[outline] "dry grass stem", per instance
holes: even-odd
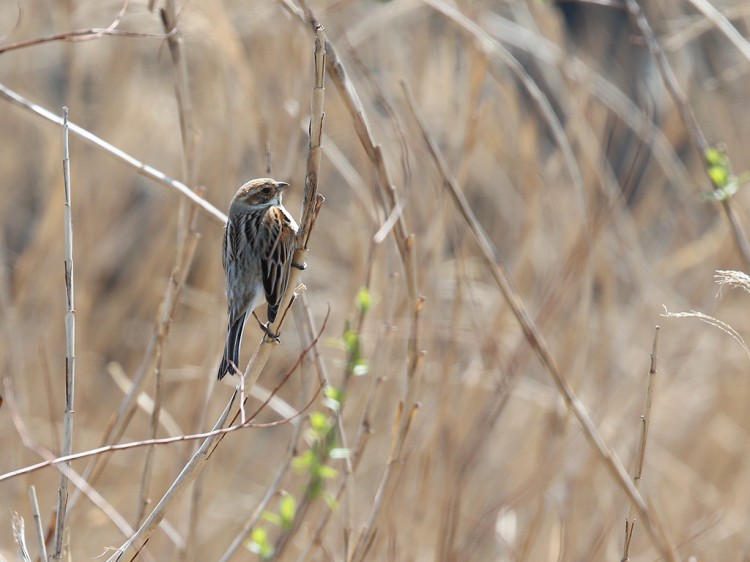
[[[636,488],[639,488],[642,478],[646,447],[651,417],[651,409],[652,405],[655,380],[657,372],[657,353],[658,339],[660,327],[656,325],[651,356],[651,361],[648,374],[647,389],[643,411],[640,421],[640,430],[633,477],[633,481]],[[623,554],[621,562],[628,562],[630,559],[630,551],[636,520],[633,514],[633,508],[631,503],[625,523],[625,537],[624,541]]]
[[[746,60],[750,61],[750,43],[746,40],[723,14],[707,0],[688,0],[693,6],[705,16],[706,20],[714,24],[737,49]]]
[[[59,459],[48,450],[36,443],[31,437],[28,430],[22,420],[15,401],[9,379],[5,378],[4,383],[6,403],[15,427],[25,447],[33,451],[41,457],[47,459],[43,462],[24,469],[13,471],[0,475],[0,482],[48,466],[54,466],[62,473],[104,514],[110,519],[124,536],[128,536],[133,530],[118,511],[93,488],[73,469],[68,466],[68,462],[75,458],[65,458]],[[74,453],[71,457],[75,457]]]
[[[75,373],[75,317],[72,212],[69,141],[68,128],[68,107],[63,107],[63,155],[65,234],[65,277],[66,299],[67,309],[65,317],[66,348],[65,367],[65,407],[63,421],[63,441],[61,449],[61,455],[71,455],[73,443]],[[54,547],[52,559],[61,559],[63,552],[63,542],[68,499],[68,478],[66,473],[62,471],[58,493],[57,512]]]
[[[472,561],[750,559],[750,485],[747,369],[750,283],[742,226],[748,209],[745,100],[750,56],[745,25],[750,9],[742,0],[526,2],[403,0],[399,2],[192,2],[184,0],[90,2],[0,1],[3,124],[0,137],[0,507],[0,560],[21,560],[11,513],[24,517],[31,560],[109,558],[120,562],[244,560],[371,562],[381,560]],[[292,259],[310,269],[294,268],[269,338],[249,319],[237,378],[216,379],[216,366],[226,345],[226,302],[221,247],[226,207],[239,185],[261,176],[289,182],[283,203],[300,224]],[[75,297],[62,305],[61,256],[69,256],[59,162],[68,159],[75,182]],[[68,158],[60,141],[63,105],[71,109]],[[682,312],[653,332],[663,306]],[[58,488],[67,478],[68,500],[57,519]],[[75,322],[74,349],[62,318]],[[649,381],[638,370],[651,351]],[[63,382],[63,355],[76,378]]]
[[[610,472],[612,476],[630,499],[638,515],[643,521],[649,535],[662,555],[669,559],[670,552],[653,527],[646,503],[630,479],[618,456],[606,443],[594,424],[587,410],[577,397],[560,371],[545,341],[525,307],[494,246],[477,220],[475,215],[452,175],[434,140],[427,130],[425,123],[408,88],[404,85],[404,91],[415,119],[418,123],[430,152],[444,180],[444,184],[452,198],[462,217],[471,231],[481,250],[486,263],[494,279],[520,325],[528,342],[532,347],[552,379],[562,399],[578,421],[590,445],[594,449]]]
[[[81,127],[69,121],[68,126],[70,131],[135,169],[140,174],[174,190],[200,209],[203,213],[214,221],[222,225],[226,224],[226,215],[210,203],[202,198],[182,182],[175,180],[153,167],[140,161]],[[26,99],[0,83],[0,96],[14,104],[27,110],[53,123],[62,126],[62,119],[46,109]]]
[[[698,153],[705,158],[710,147],[707,138],[700,125],[686,96],[680,87],[670,64],[639,5],[638,0],[626,0],[626,5],[633,21],[643,35],[651,55],[655,61],[665,85],[679,111],[683,121],[690,134],[691,139]],[[736,213],[731,198],[725,197],[720,200],[726,217],[733,234],[735,244],[747,267],[750,267],[750,248],[744,228]],[[708,165],[703,165],[712,190],[719,189],[708,172]]]
[[[140,550],[172,504],[179,498],[200,473],[219,442],[222,431],[240,391],[239,386],[235,391],[209,436],[195,453],[141,526],[108,560],[114,562],[123,559],[127,554]],[[295,263],[303,263],[311,231],[323,201],[317,193],[320,158],[320,137],[322,130],[323,111],[322,102],[322,83],[319,88],[316,79],[311,112],[311,133],[302,217],[297,237],[297,251],[294,257]],[[270,356],[271,351],[278,343],[265,334],[245,370],[243,377],[244,389],[253,387]],[[298,285],[300,270],[292,267],[288,288],[278,308],[281,312],[269,327],[270,332],[279,334],[295,296]],[[324,58],[324,38],[322,26],[318,25],[315,30],[316,35],[314,54],[316,73]]]
[[[34,528],[37,537],[39,548],[39,553],[38,555],[41,562],[47,562],[48,558],[44,531],[35,488],[33,485],[29,487],[29,496],[34,522]]]

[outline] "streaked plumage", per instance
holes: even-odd
[[[247,318],[264,298],[268,304],[268,320],[270,325],[275,319],[283,296],[287,288],[294,251],[294,237],[299,226],[282,204],[282,193],[289,185],[269,178],[254,179],[241,187],[231,202],[223,240],[222,261],[225,272],[229,320],[224,354],[218,373],[219,379],[238,368],[242,333]]]

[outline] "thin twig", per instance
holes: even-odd
[[[167,338],[173,315],[180,295],[190,271],[198,239],[195,229],[196,213],[197,207],[193,206],[189,218],[189,231],[184,234],[190,238],[178,244],[178,253],[166,287],[153,332],[140,366],[132,382],[132,386],[111,418],[100,442],[102,446],[117,443],[124,433],[136,409],[137,400],[151,373],[159,368],[163,347]],[[96,481],[108,462],[108,456],[97,458],[85,468],[84,477],[92,483]],[[73,509],[77,502],[79,496],[75,495],[71,501],[69,509]],[[195,191],[201,197],[204,191],[200,188]]]
[[[68,123],[68,108],[63,106],[63,171],[64,177],[65,271],[65,279],[67,310],[65,317],[66,347],[65,372],[65,409],[63,423],[63,442],[61,450],[61,455],[69,455],[72,451],[74,407],[75,371],[75,320],[72,217]],[[68,498],[68,477],[64,471],[61,475],[58,497],[56,525],[53,559],[58,559],[62,558],[63,540]]]
[[[403,214],[394,210],[400,207],[398,193],[388,168],[381,146],[377,143],[359,95],[331,41],[327,39],[325,43],[327,69],[354,123],[355,130],[377,174],[384,201],[389,203],[385,213],[394,217],[391,230],[397,245],[404,269],[409,298],[413,311],[411,321],[406,372],[405,396],[400,407],[408,409],[408,414],[399,416],[399,424],[390,458],[386,465],[367,524],[350,558],[354,560],[362,559],[374,536],[376,522],[381,513],[382,502],[390,485],[394,466],[399,466],[399,457],[415,411],[416,375],[421,364],[422,354],[418,347],[418,321],[423,299],[418,295],[416,271],[416,255],[413,235],[408,234]],[[316,27],[317,19],[305,1],[301,1],[301,9],[284,0],[283,3],[292,14]]]
[[[29,488],[29,495],[34,521],[35,530],[39,544],[39,557],[42,562],[47,562],[48,558],[46,547],[46,542],[40,513],[35,488],[32,484]]]
[[[740,52],[744,58],[750,61],[750,44],[738,31],[726,17],[707,0],[688,0],[691,4],[703,14],[707,20],[714,24]]]
[[[73,461],[76,454],[71,455],[70,458],[60,458],[34,441],[18,410],[10,378],[6,376],[3,380],[6,400],[13,424],[24,446],[46,460],[35,465],[0,476],[1,481],[48,466],[53,466],[61,472],[65,472],[72,484],[80,489],[92,503],[106,516],[111,520],[124,536],[128,536],[133,530],[118,511],[93,488],[73,469],[68,466],[67,461]]]
[[[287,374],[265,402],[243,423],[235,425],[224,426],[229,418],[229,411],[235,410],[234,416],[229,423],[234,423],[239,416],[239,408],[232,407],[239,394],[239,385],[235,390],[228,404],[211,432],[201,435],[205,440],[201,446],[191,458],[162,498],[137,532],[130,537],[107,561],[114,562],[120,560],[127,553],[133,550],[137,553],[145,544],[156,527],[164,516],[167,508],[180,497],[186,488],[194,481],[204,468],[206,462],[221,441],[224,435],[230,432],[250,426],[252,421],[264,408],[273,395],[277,392],[302,361],[310,348],[306,348],[300,356],[296,364]],[[296,414],[295,418],[301,415],[310,407],[320,391],[319,389],[307,405]],[[287,419],[269,424],[251,424],[257,427],[269,427],[292,421]],[[158,441],[167,442],[186,439],[164,439]],[[152,443],[141,442],[133,445],[143,445]],[[321,334],[325,328],[325,321],[321,329]],[[316,338],[312,345],[318,343]]]
[[[250,516],[244,523],[242,528],[232,541],[218,562],[229,562],[236,552],[245,542],[273,497],[277,494],[283,480],[286,475],[297,452],[297,443],[303,424],[297,422],[288,443],[286,454],[275,475],[264,496]],[[313,360],[319,354],[316,343],[322,331],[316,337],[314,333],[305,342],[305,347],[311,349],[314,355]],[[297,316],[309,313],[309,309],[303,297],[303,309],[298,308],[294,311]],[[304,406],[306,393],[306,379],[303,375],[302,380],[301,401]],[[308,333],[304,332],[306,338]]]
[[[678,83],[671,66],[639,4],[637,0],[625,0],[631,19],[641,32],[646,41],[650,54],[655,61],[661,75],[662,79],[680,114],[695,148],[704,164],[704,169],[712,191],[721,189],[710,176],[708,167],[705,163],[706,154],[710,147],[706,137],[686,97]],[[736,247],[746,265],[750,268],[750,245],[743,227],[736,214],[731,199],[726,197],[721,197],[721,203],[730,227]]]
[[[257,416],[274,397],[279,388],[278,386],[266,399],[258,409],[242,423],[196,434],[182,435],[164,438],[151,439],[105,446],[60,457],[44,453],[43,457],[50,457],[48,460],[0,475],[0,482],[33,472],[51,466],[55,466],[59,469],[64,469],[60,465],[66,465],[71,461],[100,455],[104,453],[127,450],[140,447],[144,447],[211,438],[247,428],[270,428],[292,421],[301,415],[304,411],[297,411],[291,416],[274,422],[262,423],[252,423]],[[295,368],[310,349],[306,349],[302,354],[293,369]],[[6,393],[8,387],[6,381]]]
[[[668,560],[674,560],[669,549],[655,528],[645,501],[633,484],[619,457],[606,443],[594,424],[586,408],[580,401],[560,371],[547,345],[546,341],[528,312],[502,262],[499,253],[474,214],[467,200],[450,171],[435,141],[428,131],[424,120],[409,89],[403,84],[405,95],[415,119],[421,129],[425,142],[434,161],[443,178],[444,184],[464,220],[471,231],[481,251],[489,270],[522,329],[527,340],[550,375],[559,393],[569,410],[575,415],[589,444],[605,464],[612,476],[630,499],[657,549]]]
[[[104,36],[113,36],[139,38],[167,39],[171,36],[171,32],[164,35],[118,30],[117,28],[124,17],[128,7],[129,0],[123,0],[123,4],[115,18],[109,26],[105,28],[95,28],[81,29],[55,34],[49,36],[19,41],[14,43],[0,46],[0,54],[10,51],[44,44],[52,42],[80,42],[98,39]],[[19,22],[20,20],[20,0],[19,2]]]
[[[195,253],[199,238],[194,230],[196,213],[194,206],[192,209],[190,230],[186,233],[188,237],[185,243],[180,246],[181,253],[177,258],[169,279],[165,297],[165,305],[161,309],[161,315],[156,332],[157,336],[154,371],[155,377],[155,390],[150,430],[151,437],[155,439],[160,421],[162,387],[161,366],[163,351],[172,321],[171,315],[178,300],[187,278]],[[144,468],[139,505],[140,512],[137,521],[141,522],[148,502],[148,495],[154,449],[150,448],[147,454],[146,464]]]
[[[379,187],[389,206],[385,211],[386,216],[390,215],[398,205],[399,198],[397,189],[387,165],[382,149],[375,136],[370,125],[362,102],[347,71],[332,42],[325,38],[325,63],[326,69],[348,111],[353,122],[356,133],[376,172],[379,182]],[[416,263],[414,253],[409,251],[413,240],[407,233],[403,215],[398,215],[393,231],[395,240],[403,263],[410,299],[417,299]],[[311,24],[314,28],[320,25],[310,8],[303,2],[303,8],[298,8],[289,0],[281,0],[283,6],[305,24]]]
[[[647,390],[643,413],[640,420],[641,429],[640,434],[633,478],[633,482],[636,488],[639,489],[642,476],[648,432],[650,424],[651,410],[655,378],[657,371],[657,351],[659,331],[659,326],[656,326],[654,336],[651,357],[650,369],[648,375]],[[625,537],[623,550],[623,554],[621,562],[629,562],[629,552],[636,520],[633,513],[633,506],[631,502],[625,525]]]
[[[195,205],[208,217],[221,226],[225,225],[227,219],[226,215],[210,203],[198,195],[185,184],[168,176],[159,170],[140,161],[127,153],[105,141],[87,130],[71,122],[67,124],[70,131],[132,167],[140,174],[161,184],[172,189]],[[62,119],[46,109],[26,99],[12,90],[0,83],[0,96],[14,104],[40,116],[53,123],[62,126]]]
[[[188,185],[195,185],[195,144],[192,105],[188,81],[186,57],[184,51],[184,42],[181,35],[175,32],[170,34],[167,41],[172,59],[175,77],[175,92],[179,117],[182,143],[182,179]],[[186,275],[192,262],[198,239],[196,228],[196,208],[188,203],[186,199],[181,199],[178,215],[178,224],[176,258],[165,297],[166,302],[176,302],[186,279]],[[163,382],[161,366],[171,321],[171,307],[164,306],[157,330],[158,338],[155,352],[154,379],[154,406],[151,417],[150,432],[151,439],[157,437],[162,398]],[[146,509],[150,501],[149,495],[155,451],[155,447],[150,447],[147,452],[142,475],[136,526],[140,524],[145,516]],[[160,12],[162,22],[165,32],[176,31],[177,19],[173,0],[166,0],[164,7]],[[189,551],[194,535],[189,532],[186,537]]]
[[[387,461],[372,503],[371,509],[366,523],[361,532],[355,548],[349,560],[353,562],[361,562],[370,547],[376,531],[376,523],[384,511],[381,508],[396,472],[402,465],[401,457],[404,445],[412,423],[420,407],[415,400],[416,386],[416,375],[423,361],[424,354],[418,349],[418,337],[419,319],[424,300],[418,297],[414,307],[407,349],[407,363],[405,393],[404,397],[398,406],[397,414],[392,433],[392,442]]]
[[[108,558],[108,562],[113,562],[121,560],[128,554],[140,551],[162,519],[166,514],[166,510],[177,500],[203,469],[206,460],[211,454],[218,443],[217,438],[222,432],[224,424],[227,419],[236,399],[238,393],[236,389],[224,410],[215,424],[211,435],[207,437],[201,446],[183,468],[178,476],[137,531],[130,536],[127,541]]]
[[[491,61],[496,59],[504,64],[516,75],[531,98],[537,105],[543,118],[547,123],[554,138],[562,154],[572,181],[578,193],[584,194],[583,181],[573,149],[562,124],[547,96],[522,65],[512,54],[480,27],[454,6],[450,5],[442,0],[422,0],[429,6],[450,19],[474,37],[476,48]],[[490,64],[489,71],[498,79],[502,80],[502,75]]]
[[[318,69],[325,61],[323,28],[319,25],[315,31],[315,58],[316,78],[312,104],[310,139],[301,224],[295,240],[297,249],[294,257],[295,263],[303,263],[312,229],[324,199],[317,192],[321,150],[320,143],[323,119],[323,95],[322,86],[318,82]],[[108,562],[120,561],[127,555],[137,552],[148,539],[171,505],[175,502],[202,471],[208,458],[221,441],[224,426],[232,410],[240,405],[235,405],[239,392],[238,385],[211,433],[184,467],[176,479],[138,530],[109,558]],[[244,375],[245,387],[250,389],[259,376],[278,341],[264,335],[245,370]],[[289,308],[295,297],[295,290],[298,289],[300,272],[299,268],[291,268],[288,288],[280,303],[281,312],[268,330],[278,334],[288,315]]]
[[[304,335],[304,341],[313,342],[309,345],[313,353],[313,360],[321,387],[325,388],[330,386],[330,381],[317,346],[318,337],[314,335],[319,332],[315,328],[311,310],[303,293],[302,298],[302,310],[298,307],[295,312],[297,319],[297,323]],[[275,545],[273,559],[279,559],[299,530],[307,512],[312,504],[312,497],[306,493],[297,507],[292,527],[281,534]],[[341,415],[341,407],[335,410],[337,436],[343,448],[348,448],[348,442],[345,435]],[[343,507],[345,524],[344,522],[345,541],[344,550],[348,549],[348,519],[351,509],[349,503],[345,502]],[[353,472],[351,459],[347,456],[342,482],[346,483]]]

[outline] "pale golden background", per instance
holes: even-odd
[[[642,486],[684,559],[739,560],[750,558],[750,385],[748,356],[730,336],[697,320],[661,318],[663,311],[699,310],[727,322],[744,338],[750,333],[750,295],[715,285],[715,269],[744,269],[721,209],[699,197],[709,186],[685,129],[640,38],[622,10],[572,3],[461,0],[457,11],[485,33],[486,60],[474,37],[432,2],[341,0],[312,4],[353,79],[393,176],[417,253],[419,293],[426,296],[418,343],[426,352],[417,394],[421,404],[379,519],[369,560],[620,560],[628,503],[566,410],[495,285],[444,186],[404,100],[399,81],[409,84],[452,170],[500,253],[564,373],[607,441],[632,471],[655,325],[660,324],[659,365]],[[344,417],[346,434],[353,440],[373,391],[372,433],[343,502],[312,552],[312,560],[345,560],[345,527],[352,543],[369,516],[386,462],[394,413],[404,392],[409,309],[402,267],[392,236],[373,248],[371,240],[385,218],[375,174],[340,98],[328,81],[320,190],[326,197],[303,277],[317,325],[332,310],[320,348],[334,384],[340,384],[346,362],[339,341],[346,321],[356,319],[355,294],[369,279],[374,305],[363,326],[362,343],[371,372],[351,382]],[[299,217],[312,78],[312,34],[277,1],[195,0],[178,4],[178,27],[184,37],[196,139],[195,185],[206,186],[206,198],[223,210],[245,179],[265,175],[267,142],[274,176],[294,184],[285,204]],[[175,256],[180,198],[98,149],[71,136],[77,340],[75,451],[98,447],[104,427],[124,396],[109,373],[113,362],[133,379],[150,339]],[[2,375],[12,386],[20,416],[38,444],[59,452],[63,406],[65,339],[64,331],[62,129],[0,99],[0,270]],[[160,38],[105,37],[90,41],[41,44],[0,54],[0,82],[57,114],[69,106],[71,120],[168,175],[185,180],[172,62],[165,42]],[[248,430],[226,437],[193,491],[166,515],[187,545],[182,552],[159,530],[146,547],[155,560],[217,560],[259,503],[286,452],[292,425]],[[221,227],[201,215],[197,250],[162,359],[165,408],[185,434],[211,426],[231,394],[231,385],[212,385],[224,337],[225,305],[220,253]],[[687,1],[650,1],[648,14],[710,143],[724,142],[737,173],[749,168],[748,60]],[[24,0],[20,22],[15,1],[0,0],[2,44],[110,24],[121,7],[116,1]],[[45,526],[55,505],[59,472],[50,468],[0,483],[0,555],[14,560],[11,511],[24,516],[29,547],[36,552],[27,488],[36,485]],[[133,526],[145,448],[115,453],[94,487]],[[91,560],[125,538],[93,504],[82,500],[69,519],[71,560]],[[537,104],[498,50],[507,49],[543,93],[563,126],[580,179],[576,181]],[[38,462],[40,456],[21,445],[4,390],[0,416],[0,473]],[[158,448],[151,497],[157,501],[189,457],[194,442]],[[301,349],[292,321],[259,383],[273,389]],[[132,1],[118,29],[160,35],[162,23],[143,1]],[[297,560],[328,506],[317,500],[281,559]],[[747,37],[750,6],[738,0],[714,3]],[[659,558],[642,526],[636,527],[630,559],[648,561]],[[629,101],[625,114],[655,125],[640,131],[645,145],[608,106]],[[121,441],[147,439],[150,417],[139,409]],[[306,479],[290,470],[281,487],[300,499]],[[301,407],[299,373],[280,392],[294,407]],[[250,322],[243,351],[246,359],[261,333]],[[740,219],[747,224],[748,192],[735,198]],[[315,372],[307,362],[301,375],[315,385]],[[243,547],[234,560],[256,559]],[[279,529],[263,522],[274,540]]]

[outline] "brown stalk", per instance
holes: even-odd
[[[650,367],[648,375],[647,390],[643,412],[640,419],[640,431],[637,454],[636,455],[633,479],[634,485],[638,490],[642,477],[646,446],[651,416],[651,409],[653,397],[654,386],[657,370],[657,350],[659,331],[660,327],[656,326],[655,330],[652,350]],[[623,554],[621,562],[626,562],[630,561],[629,552],[636,520],[633,513],[633,507],[631,503],[625,523],[625,536],[623,548]]]
[[[259,518],[270,502],[277,495],[283,479],[286,475],[297,452],[297,444],[303,425],[298,419],[288,443],[286,454],[273,479],[262,499],[253,511],[218,562],[229,562],[239,548],[243,545],[258,522]],[[298,306],[295,310],[295,318],[297,326],[304,326],[302,341],[306,342],[304,347],[311,350],[313,354],[313,362],[317,367],[320,374],[320,367],[317,363],[322,362],[317,346],[317,342],[323,330],[321,330],[316,337],[311,321],[307,323],[302,316],[311,318],[309,307],[303,293],[302,304],[302,311]],[[302,380],[301,400],[304,405],[306,401],[305,397],[307,393],[305,381],[308,379],[303,375]],[[301,519],[296,515],[294,519]]]
[[[32,437],[19,412],[10,379],[6,376],[4,380],[5,402],[16,430],[24,446],[46,460],[35,465],[7,473],[0,476],[0,482],[48,466],[55,466],[60,472],[64,472],[72,484],[80,489],[105,516],[110,519],[125,537],[134,531],[119,512],[93,488],[72,468],[68,467],[67,461],[73,461],[77,454],[70,455],[67,459],[58,457],[48,450],[37,443]]]
[[[39,545],[39,553],[38,555],[41,562],[47,562],[48,558],[46,546],[46,542],[43,527],[41,516],[39,509],[35,486],[31,485],[29,488],[29,496],[34,522],[34,527]]]
[[[70,132],[75,134],[135,169],[138,173],[177,192],[180,196],[186,198],[210,219],[214,222],[223,226],[226,222],[226,215],[209,202],[198,196],[193,190],[183,183],[168,176],[159,170],[142,162],[83,128],[69,121],[68,125]],[[0,97],[55,124],[62,126],[62,119],[48,110],[26,99],[14,91],[0,83]]]
[[[116,17],[108,27],[104,28],[93,28],[81,29],[55,34],[49,36],[24,40],[9,44],[0,46],[0,54],[11,51],[35,46],[53,42],[76,42],[94,40],[107,36],[138,38],[147,38],[162,39],[169,38],[171,32],[163,35],[118,30],[117,28],[121,22],[128,8],[129,0],[124,0],[120,10]],[[19,3],[19,16],[18,20],[20,21],[20,0]]]
[[[616,482],[629,498],[636,512],[643,522],[645,527],[654,544],[663,556],[669,560],[674,560],[669,549],[655,528],[648,508],[640,493],[635,487],[616,453],[608,446],[594,424],[586,408],[580,401],[558,368],[543,336],[528,312],[501,260],[498,252],[482,227],[477,220],[469,204],[452,175],[435,141],[428,131],[424,120],[409,89],[404,84],[404,92],[415,119],[418,123],[426,144],[437,168],[443,177],[444,185],[453,199],[456,206],[478,244],[489,270],[522,329],[528,342],[551,377],[562,399],[578,421],[589,444],[605,465]]]
[[[708,172],[708,167],[705,163],[705,158],[710,146],[687,98],[678,83],[671,66],[637,0],[625,0],[628,11],[634,24],[641,32],[646,42],[650,53],[656,64],[666,88],[677,108],[680,114],[694,146],[704,164],[704,169],[712,192],[721,189],[714,183]],[[750,268],[750,245],[743,227],[736,214],[732,200],[724,196],[720,201],[731,230],[736,247],[746,266]]]
[[[61,448],[61,455],[69,455],[72,451],[74,412],[75,368],[75,324],[73,246],[71,188],[68,124],[68,107],[63,107],[63,174],[64,178],[65,230],[65,280],[67,311],[65,317],[66,348],[65,367],[65,408],[63,420],[63,442]],[[52,559],[62,559],[64,533],[68,499],[68,477],[64,471],[61,476],[58,492],[57,512],[54,547]]]
[[[174,0],[167,0],[160,13],[172,60],[175,78],[175,93],[180,123],[182,146],[182,179],[188,185],[195,185],[195,149],[192,104],[188,83],[187,66],[182,37],[176,30],[177,21],[174,4]],[[189,205],[183,198],[180,202],[177,238],[176,261],[169,279],[169,287],[174,293],[173,303],[177,301],[194,255],[198,240],[198,234],[196,230],[197,214],[195,207]],[[151,416],[150,435],[152,439],[157,437],[161,410],[163,385],[161,364],[171,322],[171,315],[162,314],[157,329],[158,338],[155,353],[156,359],[154,367],[154,405]],[[150,500],[149,496],[155,448],[151,446],[146,453],[138,502],[138,512],[135,523],[136,527],[142,522]],[[187,551],[192,552],[190,541],[195,538],[193,533],[187,533]],[[203,189],[198,194],[203,195]]]
[[[296,263],[303,263],[310,235],[324,199],[317,193],[320,162],[324,91],[325,38],[322,26],[315,26],[315,46],[314,50],[315,72],[315,83],[312,96],[310,138],[301,223],[296,239],[297,250],[294,257]],[[238,386],[232,395],[223,412],[215,424],[212,433],[195,453],[140,527],[107,561],[112,562],[129,559],[140,550],[172,505],[195,480],[202,471],[208,459],[221,440],[220,435],[233,410],[238,416],[241,405],[236,402],[241,390]],[[252,388],[278,342],[264,335],[243,374],[244,388]],[[268,329],[278,334],[287,317],[299,284],[300,270],[292,267],[288,287],[280,305],[281,312]]]

